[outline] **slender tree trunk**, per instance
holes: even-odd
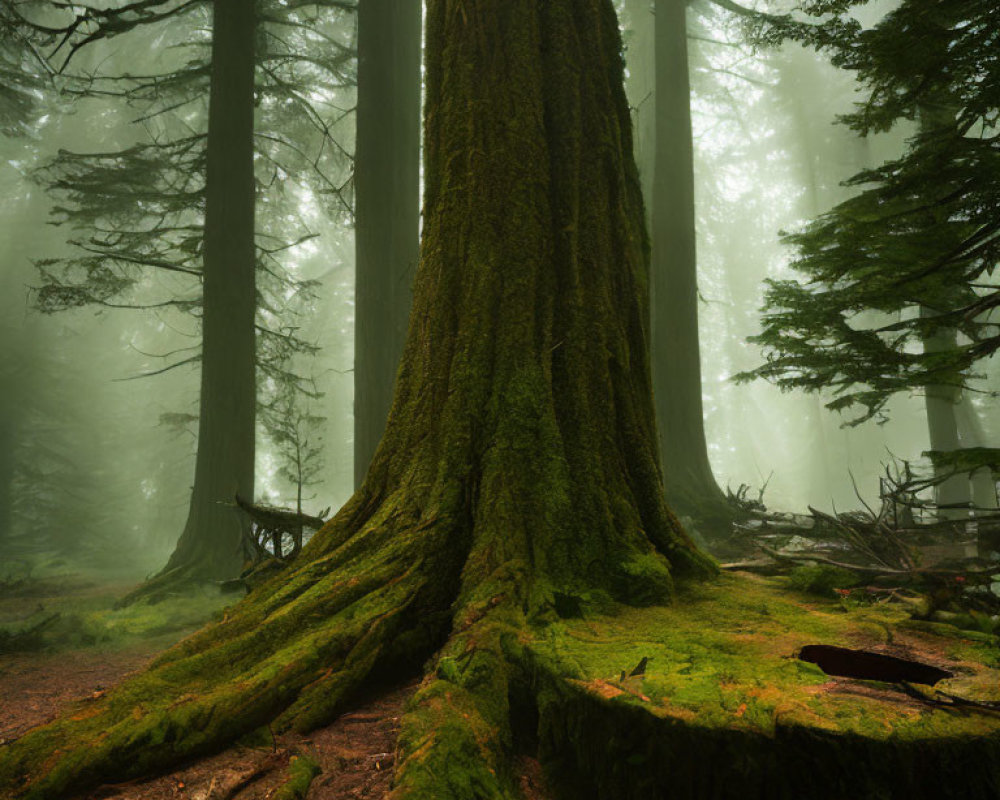
[[[0,355],[0,542],[9,547],[13,536],[15,497],[13,483],[19,470],[19,460],[29,448],[17,447],[23,436],[29,435],[30,421],[29,409],[37,411],[38,404],[33,400],[42,383],[37,378],[44,362],[41,357],[49,343],[41,341],[43,328],[36,317],[28,317],[26,287],[31,281],[31,259],[38,254],[32,250],[38,239],[25,234],[40,232],[51,202],[39,186],[22,186],[12,183],[0,186],[0,192],[8,199],[0,225],[15,233],[0,244],[0,263],[5,265],[0,274],[0,311],[3,321],[0,337],[4,348]],[[18,173],[11,169],[12,177]]]
[[[653,0],[625,0],[629,29],[627,33],[625,56],[628,69],[625,87],[630,106],[633,126],[634,152],[644,199],[647,230],[652,230],[651,214],[656,142],[655,51],[655,20]]]
[[[195,477],[188,519],[175,550],[159,578],[170,579],[175,577],[222,579],[235,576],[241,565],[241,518],[233,503],[235,493],[252,500],[254,490],[255,404],[255,279],[253,139],[255,19],[254,4],[238,0],[214,0],[212,63],[207,156],[200,409]]]
[[[979,413],[968,397],[963,394],[956,409],[956,415],[960,440],[963,448],[979,448],[988,446]],[[996,485],[991,468],[985,467],[972,473],[970,479],[973,505],[979,509],[987,509],[989,514],[999,506]]]
[[[930,385],[925,387],[925,405],[931,451],[951,452],[961,448],[956,411],[961,398],[961,387],[948,385]],[[944,480],[935,487],[935,501],[941,509],[939,515],[945,518],[961,518],[967,515],[967,509],[971,500],[969,478],[961,474],[945,477],[953,470],[945,467],[938,471],[938,476]],[[924,338],[924,352],[930,353],[954,349],[957,345],[957,333],[953,330],[945,330]],[[932,317],[934,312],[922,306],[920,312],[921,316]]]
[[[652,268],[651,272],[652,370],[660,449],[668,501],[680,513],[706,520],[726,519],[729,507],[713,476],[708,457],[703,418],[701,364],[699,335],[694,177],[686,23],[686,0],[657,0],[655,20],[656,86],[656,147],[652,202]]]
[[[6,548],[12,537],[12,485],[15,470],[14,457],[16,431],[14,411],[0,404],[0,548]]]
[[[357,129],[355,163],[356,214],[356,280],[354,485],[362,481],[385,427],[404,340],[411,301],[411,287],[419,254],[419,167],[421,76],[421,3],[414,0],[366,0],[358,5],[359,43]]]

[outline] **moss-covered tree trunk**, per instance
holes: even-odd
[[[221,622],[178,644],[149,669],[76,716],[64,718],[25,736],[5,752],[0,784],[31,798],[51,798],[99,780],[123,780],[225,744],[265,723],[307,729],[330,720],[365,682],[420,665],[436,652],[432,668],[403,722],[395,798],[491,798],[517,795],[507,764],[515,739],[511,698],[536,685],[534,668],[521,649],[530,629],[620,601],[644,605],[671,600],[676,575],[710,575],[712,564],[697,552],[665,504],[658,459],[648,360],[646,239],[625,99],[617,18],[610,0],[430,0],[427,23],[424,235],[410,324],[389,423],[364,483],[345,507],[311,540],[289,570],[256,589]]]
[[[197,454],[194,481],[187,522],[174,551],[162,572],[133,596],[152,595],[183,580],[229,579],[238,573],[242,562],[241,527],[245,523],[233,503],[235,493],[251,499],[254,491],[255,419],[256,390],[254,360],[256,307],[254,222],[255,192],[253,166],[254,60],[256,29],[254,4],[236,0],[214,0],[212,58],[206,173],[201,379]]]

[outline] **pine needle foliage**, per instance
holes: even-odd
[[[0,4],[0,76],[16,77],[9,90],[0,86],[0,133],[26,116],[33,94],[56,93],[66,109],[82,110],[109,128],[108,145],[97,151],[62,149],[32,175],[55,200],[50,221],[72,246],[66,255],[34,259],[40,276],[33,295],[35,308],[45,314],[86,307],[187,314],[169,319],[195,331],[201,325],[209,79],[211,74],[212,4],[209,0],[140,0],[107,8],[102,4],[66,4],[49,0],[13,0]],[[318,282],[299,275],[291,266],[298,246],[318,237],[301,212],[302,204],[314,204],[332,222],[349,224],[353,218],[352,154],[341,141],[350,139],[351,96],[355,82],[354,2],[324,0],[297,3],[256,0],[259,20],[255,78],[256,264],[256,366],[258,373],[258,418],[262,431],[284,455],[287,422],[282,416],[291,397],[302,407],[295,414],[316,423],[308,405],[319,398],[309,365],[319,346],[300,335],[300,325],[317,300]],[[201,363],[200,346],[166,354],[164,366],[136,376],[142,378]],[[295,459],[284,467],[298,473],[301,466]],[[319,453],[311,447],[311,458],[319,464]]]
[[[850,412],[850,424],[885,418],[885,404],[894,393],[930,386],[965,386],[1000,345],[1000,290],[994,272],[1000,258],[1000,8],[993,0],[905,0],[872,27],[864,28],[852,14],[867,3],[857,0],[828,0],[805,3],[790,15],[754,15],[747,23],[760,46],[776,46],[789,39],[831,54],[832,64],[855,73],[864,93],[861,103],[840,121],[864,136],[914,122],[917,130],[901,157],[856,175],[847,182],[861,192],[783,239],[797,250],[792,264],[801,279],[769,281],[762,313],[762,332],[750,340],[764,347],[765,363],[736,377],[741,382],[763,377],[783,388],[836,393],[828,408]]]

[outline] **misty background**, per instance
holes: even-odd
[[[75,99],[45,99],[36,120],[18,136],[0,136],[0,526],[12,538],[85,559],[110,555],[114,567],[153,571],[173,549],[187,513],[194,468],[199,384],[197,319],[173,304],[151,309],[79,307],[45,315],[38,310],[39,261],[73,257],[86,232],[57,222],[66,197],[44,187],[46,170],[62,150],[83,153],[116,151],[204,127],[207,103],[197,98],[150,117],[159,100],[129,104],[97,93]],[[830,397],[783,392],[763,381],[737,386],[730,377],[761,363],[761,351],[746,339],[759,331],[764,279],[790,277],[790,252],[779,237],[849,196],[842,180],[900,154],[911,131],[899,130],[863,139],[834,121],[858,99],[854,80],[814,52],[792,44],[773,52],[754,52],[744,44],[739,18],[707,2],[696,2],[688,13],[697,200],[701,354],[706,432],[711,463],[720,486],[767,486],[763,501],[773,510],[858,508],[855,486],[869,503],[877,499],[879,475],[891,457],[916,460],[929,444],[922,396],[896,396],[887,421],[843,428],[844,419],[823,407]],[[342,190],[338,199],[317,189],[314,180],[258,159],[258,227],[299,243],[272,254],[293,282],[277,285],[270,314],[311,347],[288,357],[290,366],[310,384],[292,412],[309,420],[307,439],[313,451],[302,503],[308,513],[342,506],[353,490],[354,250],[349,159],[332,157],[325,175]],[[74,67],[100,75],[179,69],[208,44],[207,30],[188,17],[88,47]],[[287,446],[258,421],[256,495],[258,502],[294,508],[298,487],[288,466]],[[352,61],[345,59],[342,85],[317,85],[309,98],[337,121],[330,132],[345,155],[354,151]],[[164,297],[182,297],[193,288],[187,276],[154,271],[131,289],[137,303],[155,304]],[[987,446],[1000,440],[990,395],[966,396],[983,425]],[[643,34],[642,2],[621,9],[627,58]],[[637,121],[644,112],[643,66],[628,61],[630,101]],[[349,49],[356,39],[353,15],[343,15],[330,34]],[[1000,390],[998,367],[990,361],[981,388]],[[275,395],[265,375],[258,394]],[[756,7],[781,10],[776,2]]]

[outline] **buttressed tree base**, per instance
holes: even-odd
[[[362,487],[285,572],[256,589],[222,619],[167,651],[149,669],[81,709],[33,731],[0,751],[0,787],[10,797],[52,800],[97,783],[130,779],[223,747],[262,726],[308,730],[332,720],[364,687],[426,666],[426,676],[403,720],[393,798],[517,798],[510,762],[517,747],[537,749],[559,796],[613,798],[704,797],[799,797],[813,756],[832,769],[849,765],[888,787],[885,763],[922,769],[920,738],[899,739],[907,714],[872,731],[824,717],[823,705],[806,703],[801,685],[826,681],[810,666],[802,679],[791,653],[798,628],[812,638],[821,622],[787,611],[775,623],[782,646],[769,649],[742,631],[740,618],[775,600],[759,595],[749,607],[731,598],[751,596],[745,585],[715,581],[715,565],[695,549],[665,504],[657,455],[647,353],[647,246],[624,93],[617,17],[609,0],[429,0],[427,12],[425,224],[409,332],[387,429]],[[956,753],[980,798],[985,776],[997,776],[995,720],[973,722],[938,714],[928,735],[950,737],[934,764]],[[769,723],[787,692],[810,723],[789,736]],[[703,678],[684,700],[670,694],[687,686],[681,664]],[[678,577],[703,595],[675,603]],[[636,656],[649,658],[645,675],[621,676]],[[810,777],[811,797],[840,796]],[[912,786],[911,797],[929,796],[930,782]],[[735,684],[750,698],[731,707]]]

